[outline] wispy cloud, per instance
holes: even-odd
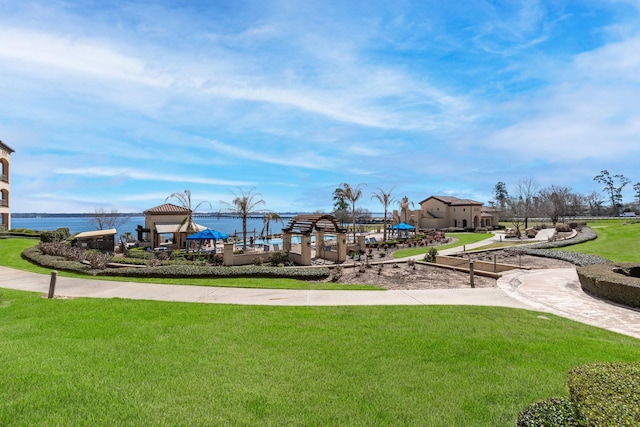
[[[116,168],[86,167],[88,168],[61,168],[55,170],[55,174],[62,175],[70,175],[90,177],[100,177],[124,179],[151,181],[182,182],[180,183],[232,186],[242,186],[253,185],[256,183],[249,181],[232,180],[209,178],[205,178],[193,176],[185,176],[173,174],[168,174],[162,171],[154,172],[150,172],[126,169]]]

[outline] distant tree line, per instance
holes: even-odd
[[[548,218],[554,225],[559,222],[564,222],[580,216],[619,216],[624,212],[637,211],[640,206],[640,182],[633,185],[634,192],[634,202],[623,204],[622,190],[632,181],[620,174],[611,175],[606,169],[595,176],[594,180],[603,186],[602,193],[607,197],[596,191],[586,195],[575,192],[569,187],[560,185],[551,185],[541,188],[533,178],[526,178],[519,181],[511,195],[507,190],[506,184],[500,180],[493,188],[493,199],[488,203],[494,207],[498,208],[502,211],[501,218],[512,221],[515,227],[528,227],[528,219],[533,218]]]

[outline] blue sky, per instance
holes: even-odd
[[[603,190],[593,179],[602,169],[640,182],[640,1],[397,1],[112,1],[4,0],[0,4],[0,139],[16,151],[12,156],[11,207],[13,212],[91,212],[100,207],[135,213],[162,203],[169,194],[189,189],[195,202],[210,201],[215,211],[242,189],[260,193],[268,208],[279,212],[332,210],[332,191],[342,183],[365,184],[360,206],[379,213],[382,209],[370,196],[376,189],[392,190],[397,201],[405,196],[416,203],[431,195],[449,195],[486,202],[492,198],[493,185],[502,180],[512,192],[519,180],[533,178],[540,186],[563,185],[583,194]],[[624,202],[632,202],[632,188],[628,185]]]

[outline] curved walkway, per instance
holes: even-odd
[[[56,292],[57,297],[117,298],[185,302],[254,305],[303,306],[378,305],[472,305],[509,307],[543,311],[634,337],[640,338],[640,311],[617,306],[589,296],[582,291],[574,268],[539,270],[514,270],[503,275],[496,288],[434,290],[345,291],[319,290],[290,290],[234,288],[153,284],[58,277]],[[0,266],[0,287],[48,294],[50,277]]]

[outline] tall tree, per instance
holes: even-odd
[[[505,210],[507,200],[509,196],[506,186],[505,182],[500,181],[495,185],[494,190],[494,198],[496,203],[500,208],[501,210]]]
[[[516,235],[519,239],[521,236],[521,229],[524,223],[525,213],[525,203],[522,196],[514,197],[516,196],[510,196],[506,201],[506,212],[505,217],[509,219],[516,231]]]
[[[263,228],[261,232],[261,236],[265,236],[268,242],[270,238],[270,225],[271,221],[283,223],[282,217],[278,213],[274,212],[268,212],[263,215]]]
[[[206,201],[201,201],[194,207],[192,204],[191,191],[187,189],[182,192],[175,192],[169,195],[165,200],[165,202],[171,199],[177,200],[183,208],[187,210],[186,216],[182,221],[176,231],[180,237],[180,230],[186,223],[186,235],[193,234],[196,230],[193,220],[193,213],[203,205],[207,204],[211,209],[211,204]]]
[[[556,185],[552,185],[541,189],[539,195],[542,206],[540,207],[546,215],[550,218],[554,226],[555,226],[558,221],[567,215],[569,206],[571,202],[571,197],[572,193],[570,188]]]
[[[625,186],[630,183],[630,180],[623,175],[619,174],[611,176],[607,170],[602,170],[600,174],[594,177],[594,180],[605,186],[603,191],[609,195],[611,203],[611,211],[614,216],[619,216],[619,209],[622,204],[623,199],[622,195],[622,191]]]
[[[600,194],[594,191],[586,196],[585,199],[589,207],[589,216],[601,216],[603,212],[603,205],[604,201],[601,198]]]
[[[359,184],[353,187],[347,183],[342,183],[340,187],[335,190],[334,195],[334,201],[338,197],[339,199],[347,201],[350,203],[351,207],[353,230],[353,240],[356,241],[356,202],[361,198],[362,194],[362,188],[363,184]]]
[[[640,204],[640,182],[637,183],[632,186],[635,192],[634,198],[635,197],[637,203]]]
[[[230,213],[240,216],[242,220],[243,236],[243,249],[246,250],[247,236],[247,219],[250,215],[263,212],[257,208],[260,206],[265,205],[265,201],[258,197],[262,197],[260,193],[252,193],[256,188],[251,188],[246,192],[239,187],[240,194],[232,193],[234,197],[231,204],[223,202],[227,207],[223,209]]]
[[[376,199],[383,205],[384,211],[384,215],[383,222],[384,226],[383,233],[383,240],[386,241],[387,239],[387,215],[390,204],[394,202],[392,195],[393,188],[387,192],[380,188],[378,188],[373,194],[371,198]]]
[[[519,181],[516,190],[516,196],[521,204],[521,213],[523,214],[525,231],[528,227],[528,218],[532,215],[535,201],[535,197],[538,186],[537,182],[532,178],[526,178]]]
[[[122,216],[117,209],[113,209],[109,211],[103,207],[98,207],[100,208],[95,208],[89,220],[92,225],[96,227],[97,230],[102,230],[115,228],[116,229],[123,225],[127,222],[127,218]]]

